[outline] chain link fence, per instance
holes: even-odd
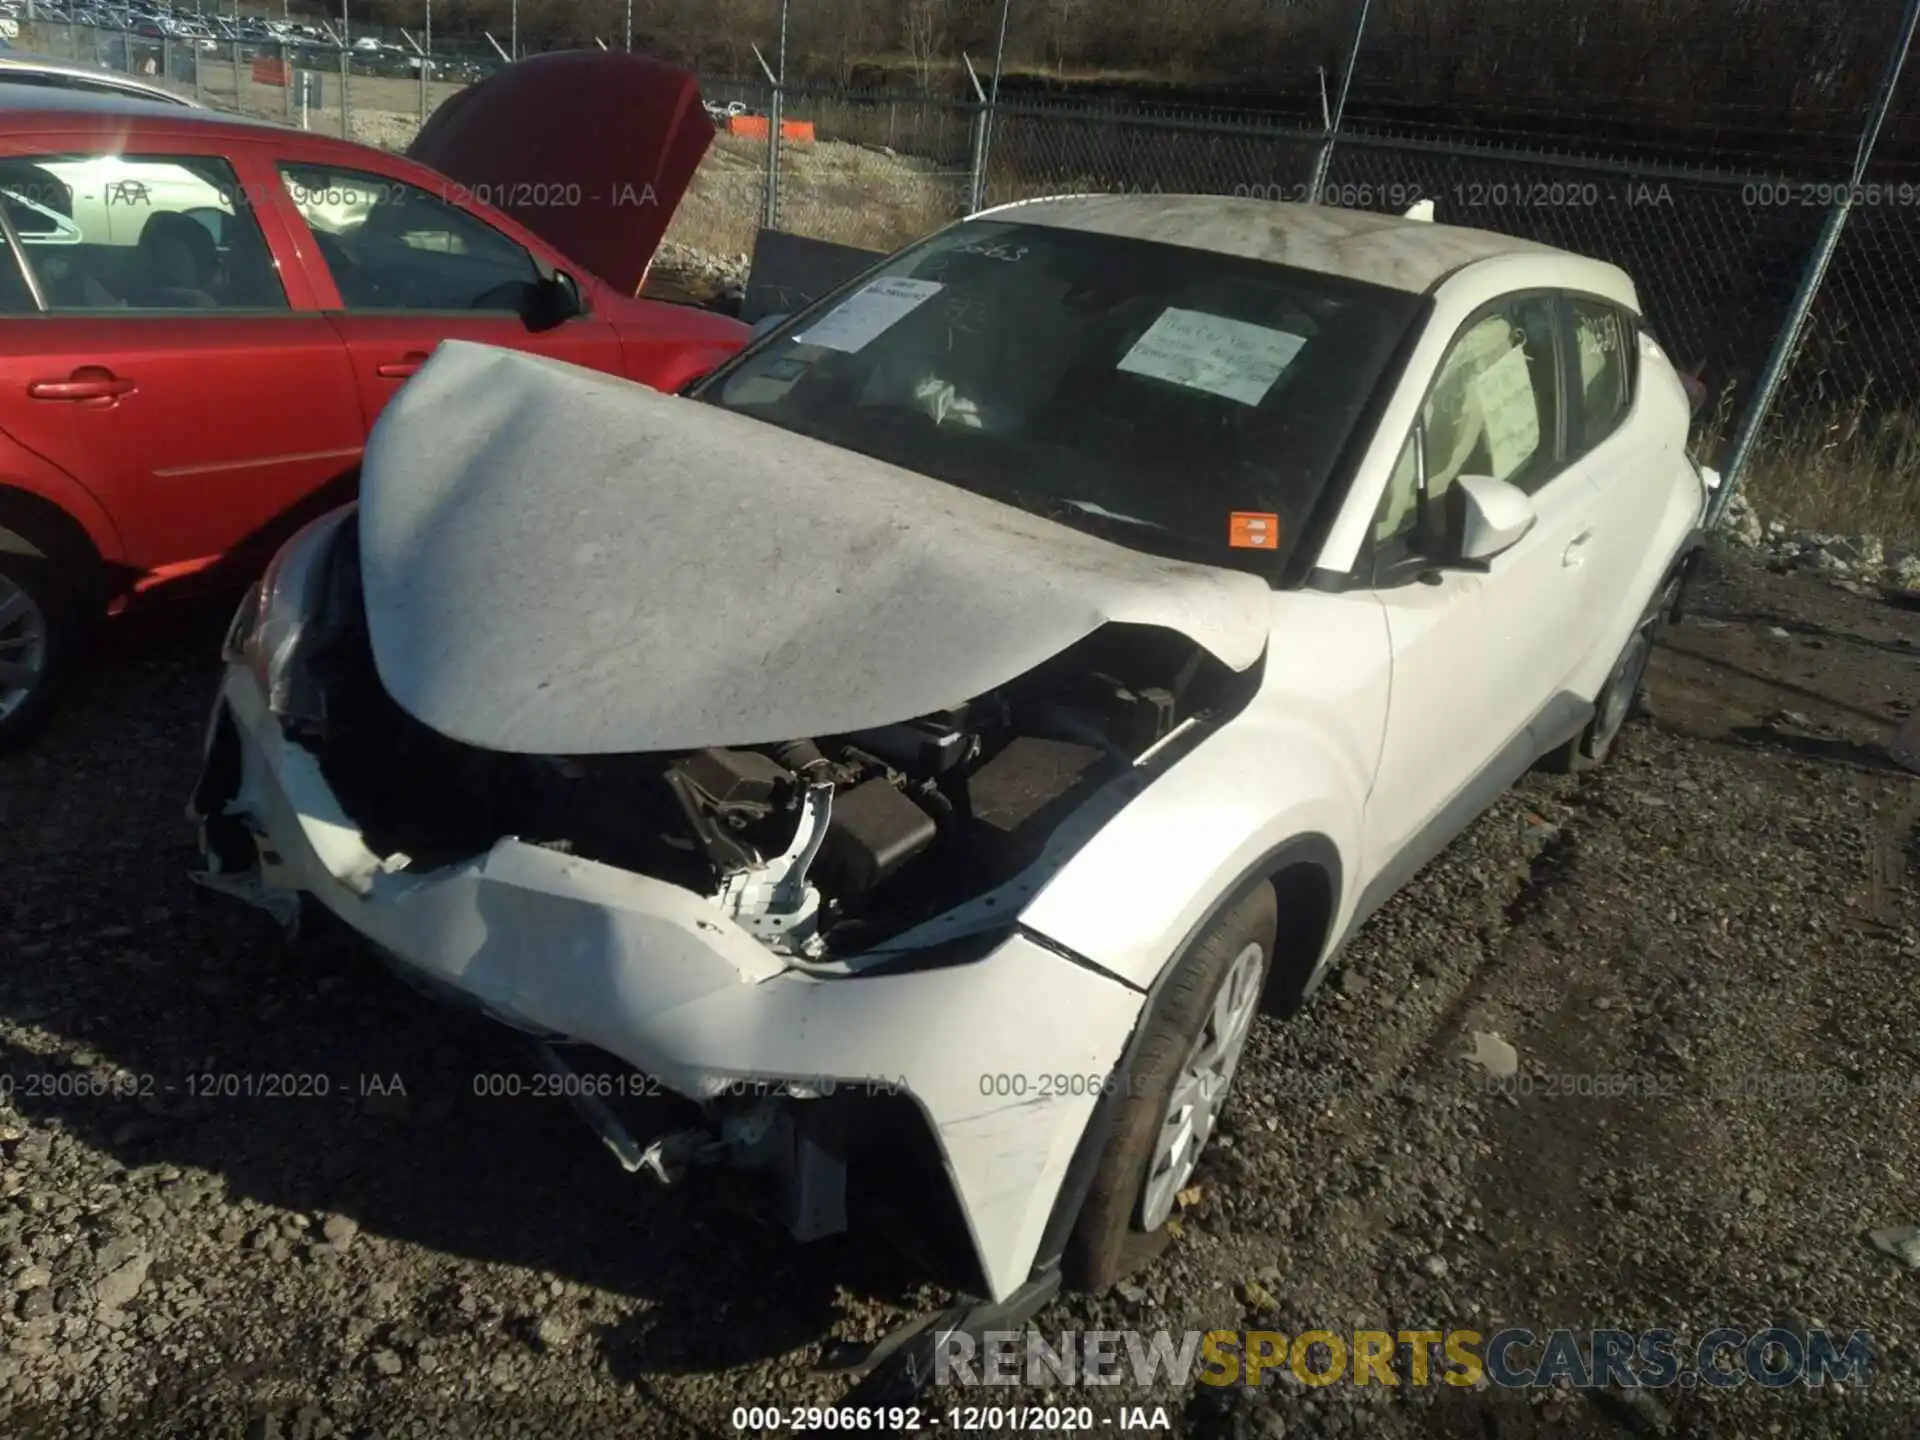
[[[1635,141],[1636,159],[1587,153],[1562,118],[1502,114],[1496,127],[1409,111],[1401,124],[1377,96],[1363,107],[1369,119],[1341,121],[1342,105],[1321,116],[1247,114],[1025,98],[986,104],[984,94],[776,85],[763,60],[761,78],[703,77],[702,90],[720,132],[668,236],[699,251],[744,258],[761,226],[880,251],[909,242],[977,208],[1059,193],[1203,193],[1325,203],[1395,213],[1430,199],[1438,221],[1499,231],[1616,262],[1636,278],[1651,329],[1715,399],[1705,458],[1722,460],[1736,430],[1752,429],[1748,469],[1769,503],[1791,520],[1920,537],[1920,182],[1845,174],[1843,135],[1868,107],[1849,92],[1833,135],[1782,141],[1748,170],[1710,169],[1645,158],[1660,148]],[[338,44],[189,39],[95,25],[23,25],[20,48],[139,74],[208,105],[403,150],[430,110],[492,63]],[[1398,89],[1407,57],[1356,38],[1357,94]]]
[[[885,251],[919,238],[968,211],[978,132],[985,119],[981,107],[920,97],[789,88],[784,92],[775,229]]]
[[[130,28],[37,21],[22,24],[17,48],[46,58],[111,69],[136,76],[204,105],[391,149],[404,149],[432,109],[480,74],[483,67],[457,58],[433,59],[392,50],[285,41],[199,38],[170,33],[151,21]]]
[[[1920,315],[1920,184],[1868,182],[1850,193],[1858,197],[1813,302],[1797,351],[1765,418],[1748,472],[1748,484],[1766,510],[1794,528],[1879,536],[1911,544],[1920,528]],[[1829,212],[1827,192],[1847,185],[1792,186],[1769,194],[1769,209],[1785,209],[1816,229]]]

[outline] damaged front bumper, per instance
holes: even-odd
[[[192,807],[208,862],[203,881],[284,913],[305,892],[421,983],[541,1039],[596,1045],[689,1099],[708,1103],[749,1088],[783,1087],[798,1108],[809,1094],[861,1089],[909,1095],[935,1142],[990,1299],[1003,1299],[1028,1279],[1083,1134],[1140,1013],[1142,993],[1011,926],[989,949],[914,957],[881,973],[824,976],[773,952],[707,899],[677,885],[508,837],[467,861],[415,874],[404,856],[376,856],[330,787],[312,753],[285,737],[254,674],[230,665],[208,729],[205,770]]]

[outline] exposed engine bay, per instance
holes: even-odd
[[[278,706],[287,734],[309,748],[371,849],[417,872],[473,857],[506,835],[674,883],[703,894],[771,949],[804,960],[855,953],[996,887],[1033,864],[1060,823],[1114,779],[1200,739],[1210,722],[1237,710],[1258,683],[1258,670],[1236,674],[1186,637],[1153,626],[1110,624],[1008,684],[940,713],[860,732],[743,748],[584,757],[519,755],[479,749],[447,738],[401,711],[379,682],[367,633],[355,539],[349,527],[327,559],[320,603],[297,647]]]

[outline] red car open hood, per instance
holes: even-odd
[[[598,50],[558,52],[523,60],[451,96],[433,112],[406,153],[410,158],[441,172],[526,226],[569,258],[623,291],[637,294],[652,256],[715,134],[693,74],[643,56]]]

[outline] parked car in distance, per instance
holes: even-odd
[[[98,616],[245,580],[305,514],[350,493],[367,432],[395,391],[446,338],[520,348],[647,384],[679,389],[743,344],[746,328],[721,315],[636,298],[653,251],[712,136],[692,76],[636,55],[573,51],[533,59],[444,103],[405,156],[185,105],[0,83],[0,312],[19,317],[0,327],[0,745],[44,719]],[[584,133],[606,136],[611,149],[578,145]]]
[[[1222,197],[1118,195],[1032,200],[952,224],[763,335],[683,398],[618,387],[541,357],[449,344],[394,403],[367,448],[361,498],[294,537],[234,619],[196,798],[207,883],[288,915],[315,901],[416,979],[539,1038],[556,1076],[592,1069],[630,1096],[634,1072],[700,1106],[688,1128],[637,1136],[609,1106],[582,1106],[629,1170],[674,1176],[696,1159],[775,1167],[803,1237],[846,1226],[844,1196],[910,1184],[893,1213],[948,1222],[972,1290],[1014,1328],[1063,1278],[1099,1290],[1153,1254],[1222,1112],[1257,1010],[1299,1006],[1363,919],[1535,762],[1591,767],[1613,749],[1699,537],[1709,486],[1686,452],[1691,408],[1623,270],[1513,237],[1368,213]]]

